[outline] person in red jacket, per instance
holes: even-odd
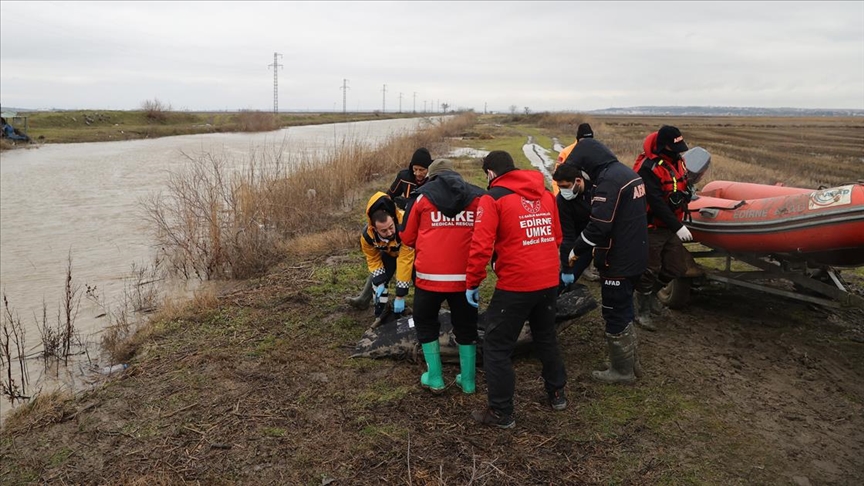
[[[446,299],[451,313],[451,320],[460,356],[460,373],[456,378],[457,385],[467,394],[474,393],[475,387],[477,329],[478,311],[465,300],[465,271],[479,198],[485,193],[483,189],[468,183],[453,169],[452,162],[446,159],[438,159],[430,165],[427,177],[429,181],[420,188],[409,202],[403,219],[405,223],[400,235],[404,244],[414,248],[414,268],[416,272],[413,315],[416,331],[428,369],[421,377],[421,385],[435,393],[442,393],[445,388],[442,372],[439,341],[440,325],[438,318],[441,305]]]
[[[483,160],[483,168],[489,180],[489,191],[480,199],[469,254],[466,275],[466,297],[471,305],[479,307],[479,286],[486,276],[486,267],[492,258],[492,267],[497,276],[497,284],[486,313],[486,324],[483,342],[483,360],[488,390],[488,406],[486,410],[473,412],[472,417],[480,423],[505,428],[514,427],[513,404],[515,381],[511,355],[526,319],[530,327],[535,352],[542,364],[542,375],[550,404],[554,410],[564,410],[568,404],[563,391],[566,381],[566,370],[559,351],[555,326],[556,303],[559,280],[559,262],[558,247],[563,240],[554,198],[546,188],[543,175],[537,171],[516,169],[512,157],[505,151],[492,151]]]
[[[657,131],[647,136],[643,143],[643,152],[634,163],[634,169],[644,181],[646,192],[649,253],[648,266],[636,287],[636,322],[648,331],[654,331],[658,328],[652,316],[661,314],[662,305],[657,298],[657,291],[677,277],[684,276],[687,271],[687,250],[682,243],[694,239],[689,230],[683,223],[686,208],[692,196],[687,179],[687,171],[682,155],[688,148],[679,129],[673,126],[664,125]]]

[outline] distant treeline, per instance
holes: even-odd
[[[625,108],[612,108],[590,111],[585,113],[608,115],[640,115],[673,116],[764,116],[787,117],[864,117],[864,110],[846,109],[819,109],[785,108],[735,107],[691,106],[641,106]]]

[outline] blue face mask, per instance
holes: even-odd
[[[564,199],[566,200],[570,200],[575,199],[576,195],[572,188],[561,188],[560,187],[559,192]]]

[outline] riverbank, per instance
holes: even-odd
[[[293,126],[298,126],[424,116],[433,114],[392,113],[282,113],[275,115],[271,113],[247,111],[233,112],[191,112],[161,109],[130,111],[90,110],[30,113],[28,123],[31,143],[14,143],[6,139],[0,140],[0,150],[29,148],[47,143],[73,143],[130,140],[205,133],[251,132],[270,131]]]
[[[0,436],[0,483],[63,482],[81,484],[273,483],[286,484],[857,484],[864,480],[864,315],[854,310],[831,310],[764,294],[713,286],[701,289],[687,308],[667,311],[661,332],[639,334],[644,377],[632,388],[593,383],[589,374],[605,357],[602,317],[597,309],[559,336],[568,374],[569,407],[564,413],[548,410],[536,359],[517,359],[516,429],[507,432],[475,426],[468,414],[485,403],[485,379],[478,373],[478,394],[467,396],[451,385],[443,396],[431,396],[419,387],[422,363],[348,358],[372,318],[371,311],[351,310],[343,300],[361,287],[367,273],[357,243],[365,198],[346,211],[327,212],[328,228],[286,241],[286,259],[258,278],[230,283],[180,308],[166,310],[127,343],[130,367],[123,375],[77,397],[45,396],[10,418]],[[527,120],[482,119],[453,143],[484,150],[507,149],[524,168],[529,166],[520,149],[529,134],[547,148],[552,137],[566,137],[568,132]],[[783,167],[748,163],[723,150],[731,133],[718,133],[711,120],[700,127],[689,121],[688,140],[712,143],[715,166],[767,178]],[[622,157],[642,140],[628,133],[639,120],[591,119],[595,132]],[[781,160],[800,129],[779,133],[766,129],[757,146],[742,144],[743,134],[732,149],[769,151],[764,160]],[[456,169],[479,186],[485,180],[474,159],[457,160]],[[357,192],[369,193],[391,183],[391,174],[358,183]],[[856,273],[842,274],[859,293],[864,282]],[[451,383],[458,367],[445,365],[445,375]],[[585,283],[599,301],[599,285]],[[487,303],[491,292],[486,286],[481,291]],[[757,130],[734,127],[734,133]]]

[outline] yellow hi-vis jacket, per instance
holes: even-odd
[[[367,260],[367,265],[372,277],[372,283],[376,286],[387,281],[384,258],[390,258],[395,259],[396,263],[395,277],[396,281],[396,295],[401,298],[408,294],[413,272],[414,250],[403,244],[399,235],[399,228],[402,223],[404,212],[396,207],[392,199],[386,194],[379,191],[372,196],[367,203],[366,210],[367,223],[360,238],[361,247]],[[395,215],[394,222],[396,229],[396,234],[388,240],[383,239],[376,233],[374,223],[371,219],[371,214],[379,209],[383,209],[391,215]]]

